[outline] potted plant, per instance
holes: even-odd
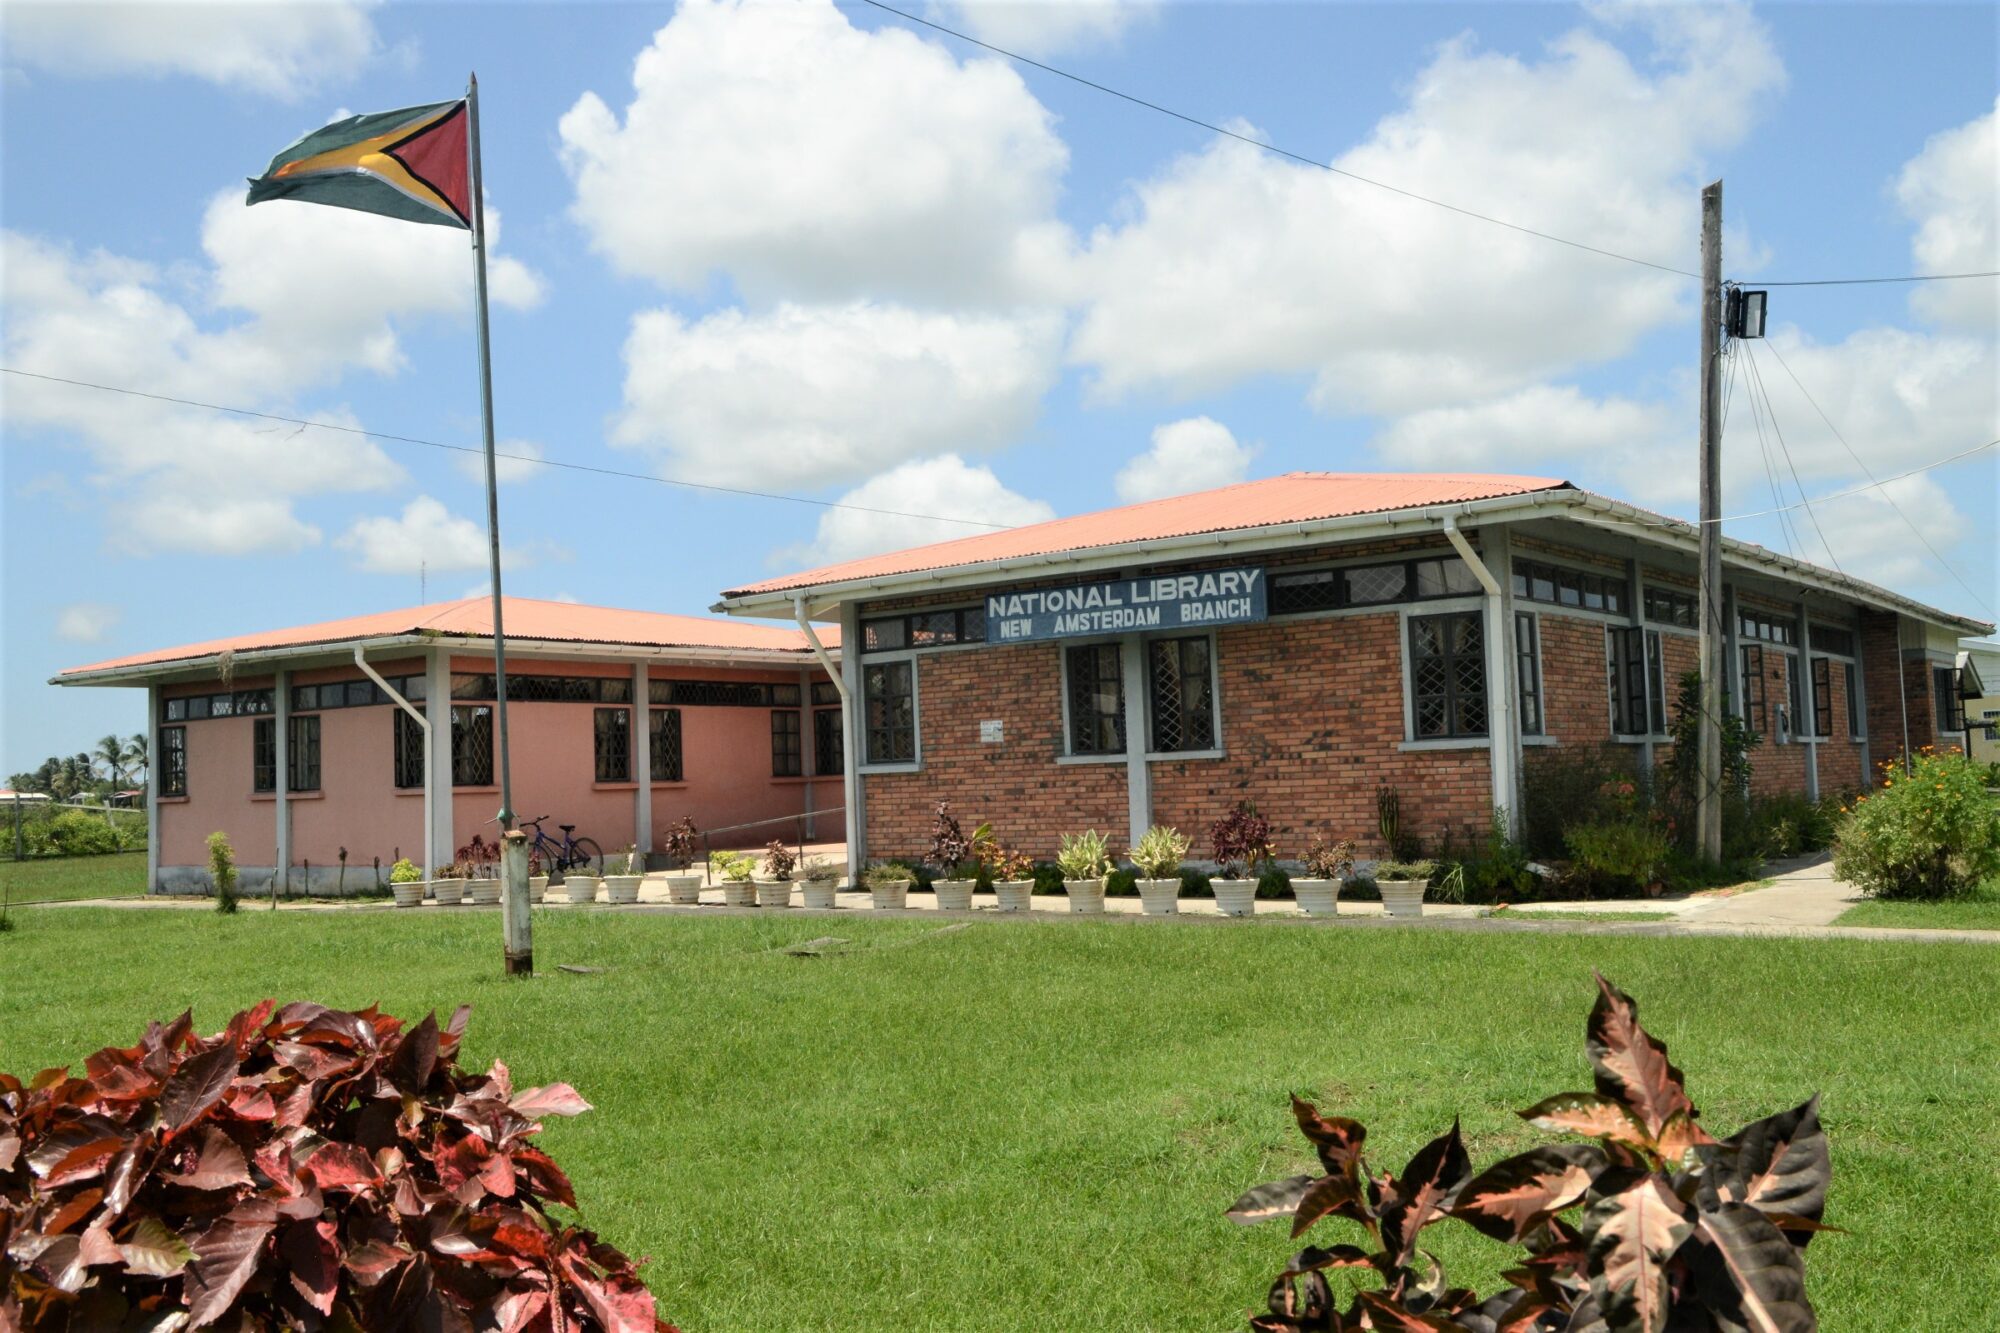
[[[637,902],[643,879],[643,859],[635,844],[628,844],[628,850],[621,859],[620,873],[605,875],[604,882],[607,901],[615,905],[629,905]]]
[[[1056,861],[1073,914],[1100,914],[1104,912],[1105,881],[1112,868],[1108,842],[1103,835],[1092,829],[1078,835],[1061,835]]]
[[[1149,915],[1175,914],[1181,887],[1180,868],[1190,845],[1189,838],[1170,827],[1155,824],[1126,853],[1139,875],[1137,886],[1141,897],[1143,913]]]
[[[1006,912],[1028,911],[1032,908],[1034,861],[1027,854],[999,848],[995,845],[982,861],[991,877],[999,911]]]
[[[908,868],[898,863],[884,863],[868,868],[863,877],[871,895],[872,906],[877,909],[900,909],[906,906],[908,892],[912,881]]]
[[[660,847],[670,868],[665,878],[669,904],[694,905],[699,904],[702,876],[690,870],[697,853],[698,830],[691,817],[684,816],[669,827]]]
[[[598,879],[587,866],[567,868],[563,873],[563,887],[567,902],[574,904],[591,903],[595,901],[599,883]]]
[[[458,905],[462,902],[467,878],[467,867],[462,861],[456,859],[439,869],[439,877],[430,882],[431,900],[440,905]]]
[[[798,856],[780,839],[774,839],[767,846],[763,862],[763,876],[758,877],[755,883],[756,902],[761,907],[785,908],[790,906],[792,885],[791,878],[798,864]]]
[[[756,891],[753,878],[756,863],[754,857],[746,852],[719,850],[710,853],[709,864],[711,876],[720,881],[725,907],[749,907],[756,905]]]
[[[1385,860],[1375,863],[1370,875],[1380,892],[1385,914],[1391,917],[1418,917],[1422,915],[1424,891],[1436,868],[1434,862],[1423,860],[1402,862]]]
[[[484,843],[481,835],[475,835],[471,842],[459,850],[457,860],[469,869],[464,885],[463,901],[472,905],[496,905],[499,901],[501,883],[498,877],[498,847]]]
[[[1305,876],[1291,881],[1294,897],[1300,908],[1309,916],[1333,916],[1338,914],[1338,896],[1341,882],[1353,874],[1353,846],[1346,840],[1330,841],[1323,837],[1314,837],[1301,858]]]
[[[1259,875],[1276,857],[1270,841],[1270,822],[1246,799],[1210,826],[1210,836],[1218,874],[1210,882],[1218,910],[1225,916],[1240,917],[1253,915]]]
[[[422,903],[426,888],[422,869],[405,857],[393,863],[390,878],[395,907],[417,907]]]
[[[799,870],[805,907],[809,909],[830,910],[837,906],[836,897],[840,871],[834,863],[822,857],[813,856],[805,859]]]
[[[993,838],[990,824],[980,824],[969,839],[951,812],[948,802],[939,802],[935,812],[929,860],[938,868],[939,877],[931,883],[938,910],[966,911],[971,909],[973,895],[985,856],[993,850]]]
[[[549,877],[543,865],[538,851],[531,848],[529,852],[528,864],[529,876],[529,900],[531,904],[541,904],[545,900]]]

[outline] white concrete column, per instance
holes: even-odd
[[[1139,634],[1121,636],[1121,669],[1125,705],[1126,763],[1128,782],[1128,819],[1130,826],[1130,845],[1135,844],[1152,823],[1149,763],[1147,759],[1150,725],[1149,699],[1146,683],[1145,641]],[[1063,651],[1058,641],[1057,652]]]
[[[634,842],[643,856],[652,851],[654,838],[652,826],[652,784],[650,742],[650,694],[647,662],[641,661],[633,666],[632,685],[633,704],[632,713],[632,765],[635,781]]]
[[[425,714],[430,725],[424,765],[424,781],[426,816],[425,851],[426,878],[436,878],[439,870],[449,863],[457,847],[454,840],[451,741],[450,657],[446,649],[429,649],[426,673]]]
[[[284,894],[290,893],[289,868],[292,861],[289,812],[289,723],[291,712],[289,692],[290,672],[279,668],[274,675],[273,726],[274,736],[274,818],[277,855],[274,870],[278,891]],[[309,895],[310,883],[305,886]]]
[[[160,817],[159,793],[163,754],[160,742],[162,712],[160,688],[155,682],[147,685],[147,716],[146,727],[148,760],[145,804],[148,832],[146,878],[146,892],[159,893],[160,848],[162,833]]]
[[[1816,701],[1811,663],[1810,634],[1810,616],[1805,604],[1801,601],[1796,624],[1798,638],[1797,653],[1793,659],[1796,668],[1802,672],[1800,695],[1803,718],[1794,720],[1792,731],[1795,740],[1803,741],[1806,747],[1806,794],[1810,800],[1819,800],[1819,779],[1817,763],[1818,739],[1816,731]]]
[[[867,857],[865,795],[860,769],[865,740],[865,702],[862,697],[862,638],[858,603],[850,601],[841,604],[841,670],[846,688],[843,695],[843,777],[844,821],[848,863],[853,885],[858,888]]]
[[[802,808],[804,813],[805,838],[817,839],[817,825],[815,810],[814,780],[817,766],[816,729],[814,725],[813,688],[813,670],[802,666],[799,675],[800,703],[799,721],[801,733]]]

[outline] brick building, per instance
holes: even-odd
[[[846,713],[847,840],[856,859],[920,853],[937,800],[996,824],[1004,840],[1047,856],[1060,833],[1095,827],[1122,841],[1155,821],[1198,831],[1240,799],[1253,798],[1295,848],[1313,833],[1352,838],[1377,853],[1377,791],[1398,789],[1405,827],[1426,838],[1483,830],[1495,809],[1519,810],[1524,755],[1543,746],[1626,746],[1637,770],[1661,760],[1677,678],[1697,661],[1696,528],[1547,478],[1481,475],[1300,473],[846,562],[735,588],[715,608],[728,614],[838,623],[845,651],[838,688]],[[1821,567],[1735,540],[1725,541],[1725,625],[1730,703],[1760,735],[1753,786],[1815,795],[1860,788],[1874,764],[1925,744],[1957,746],[1942,692],[1961,636],[1991,628]]]

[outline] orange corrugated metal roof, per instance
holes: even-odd
[[[1376,513],[1569,488],[1569,483],[1560,479],[1493,474],[1299,472],[853,560],[746,585],[723,594],[736,597],[1180,537]]]
[[[506,634],[512,639],[667,648],[809,652],[801,631],[728,619],[627,610],[508,596],[503,598]],[[161,649],[66,669],[56,679],[110,670],[205,658],[227,650],[243,653],[287,647],[340,644],[434,632],[450,636],[491,637],[492,599],[481,596]],[[826,647],[837,647],[838,629],[815,627]]]

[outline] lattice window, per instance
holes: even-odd
[[[681,707],[733,706],[744,707],[771,707],[779,692],[790,691],[794,703],[797,697],[797,686],[776,686],[760,682],[695,680],[652,680],[649,685],[650,702]]]
[[[491,786],[493,781],[492,709],[484,706],[461,706],[451,708],[453,779],[454,786]]]
[[[841,702],[838,688],[831,680],[815,681],[811,689],[811,702],[815,707],[838,706]]]
[[[1480,592],[1480,585],[1468,566],[1459,558],[1421,560],[1414,563],[1417,598],[1427,598],[1473,594]]]
[[[1209,639],[1203,636],[1154,640],[1148,643],[1149,693],[1151,708],[1151,750],[1158,753],[1213,750],[1217,734]]]
[[[1410,620],[1412,719],[1417,738],[1483,737],[1487,731],[1482,621],[1479,612],[1414,618]]]
[[[158,743],[159,759],[160,795],[183,798],[187,795],[186,748],[186,728],[182,726],[169,726],[160,728]]]
[[[862,622],[862,650],[869,653],[983,642],[987,636],[984,604],[976,607],[921,611],[902,615],[873,618]]]
[[[1408,593],[1408,571],[1403,564],[1351,569],[1344,571],[1346,601],[1350,604],[1374,604],[1402,600]]]
[[[274,792],[276,767],[275,718],[257,718],[253,725],[253,792]]]
[[[913,762],[916,757],[915,687],[913,663],[906,660],[868,665],[862,673],[866,723],[866,755],[868,762],[876,764]]]
[[[684,780],[682,732],[682,718],[679,710],[670,708],[652,708],[649,719],[649,738],[652,780],[656,782],[679,782]]]
[[[450,694],[452,699],[488,701],[496,697],[495,676],[489,673],[481,674],[453,674],[450,679]]]
[[[321,719],[316,714],[289,718],[287,756],[288,790],[294,792],[318,791],[321,784],[321,758],[320,749]]]
[[[594,734],[595,774],[597,782],[626,782],[631,780],[631,741],[630,710],[623,708],[601,708],[594,710]]]
[[[1539,659],[1538,619],[1534,614],[1517,612],[1515,616],[1515,649],[1519,713],[1523,735],[1542,735],[1544,727]]]
[[[1766,690],[1764,675],[1764,651],[1760,645],[1745,645],[1740,648],[1740,671],[1742,691],[1741,716],[1745,726],[1754,733],[1761,735],[1767,731]]]
[[[801,713],[791,710],[774,710],[771,714],[771,736],[772,776],[777,777],[797,777],[803,775],[803,738]]]
[[[1126,750],[1126,722],[1121,649],[1116,643],[1072,646],[1065,650],[1066,685],[1069,710],[1069,753],[1079,755],[1116,754]]]
[[[421,788],[424,784],[426,750],[425,731],[418,721],[401,708],[396,708],[393,715],[394,737],[394,785],[401,789]]]
[[[1268,588],[1270,614],[1288,614],[1333,609],[1341,604],[1341,571],[1321,570],[1279,574],[1271,576]]]
[[[841,776],[844,772],[844,722],[841,708],[818,708],[813,713],[814,736],[814,769],[817,776]]]

